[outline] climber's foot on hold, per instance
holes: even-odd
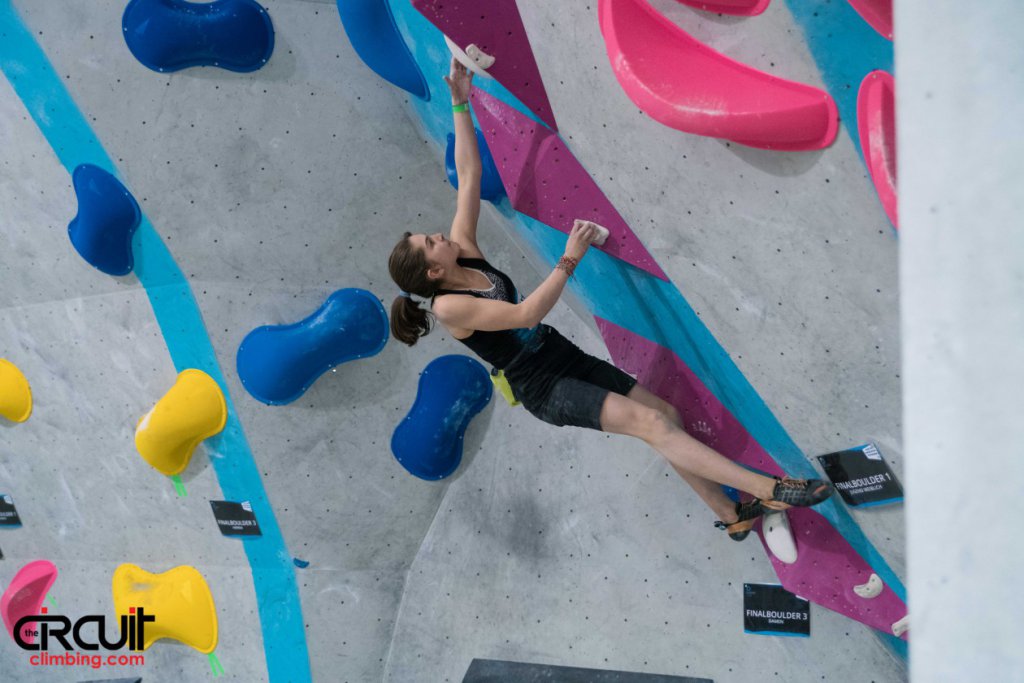
[[[833,492],[833,488],[828,482],[818,479],[794,479],[787,477],[777,478],[771,498],[764,499],[760,502],[765,508],[776,510],[784,510],[790,507],[807,507],[815,505],[829,498]]]
[[[751,530],[757,518],[764,514],[764,510],[759,499],[755,498],[751,500],[736,504],[736,522],[715,521],[715,527],[726,530],[730,538],[737,541],[741,541],[745,539]]]

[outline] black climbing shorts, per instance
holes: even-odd
[[[543,336],[538,347],[517,357],[503,370],[516,397],[530,413],[544,421],[557,426],[578,426],[601,431],[600,412],[609,392],[625,395],[636,385],[637,380],[609,363],[584,352],[550,326],[542,325],[540,332]]]

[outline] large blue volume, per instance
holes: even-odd
[[[257,327],[245,337],[237,353],[237,371],[244,387],[254,397],[262,402],[273,405],[287,404],[297,399],[326,371],[343,362],[375,355],[385,346],[388,338],[388,320],[382,304],[371,292],[356,287],[337,291],[330,295],[317,311],[295,324]]]
[[[217,0],[207,3],[188,2],[184,0],[131,0],[125,10],[122,20],[123,33],[130,52],[145,66],[157,72],[171,72],[194,66],[214,66],[237,72],[249,72],[260,68],[270,59],[274,44],[274,30],[267,11],[254,0]]]
[[[337,5],[344,29],[354,49],[367,66],[384,79],[425,101],[429,100],[429,89],[425,79],[400,33],[387,0],[337,0]]]
[[[89,164],[80,164],[72,173],[73,186],[78,200],[78,215],[69,223],[68,233],[72,244],[85,261],[106,274],[119,276],[127,275],[133,268],[132,238],[141,221],[141,211],[134,197],[112,174],[97,166]]]
[[[496,201],[505,195],[505,190],[495,163],[480,129],[476,129],[476,138],[482,164],[482,172],[480,196],[482,200]],[[446,172],[448,179],[452,186],[458,189],[458,181],[455,160],[455,134],[448,133],[445,160]]]
[[[446,355],[433,360],[421,373],[415,402],[409,412],[394,431],[391,443],[392,452],[400,464],[413,475],[426,480],[439,480],[452,474],[458,467],[462,458],[464,433],[469,423],[490,401],[493,389],[489,373],[483,365],[474,359],[461,355]]]

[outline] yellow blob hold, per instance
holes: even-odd
[[[29,383],[20,369],[8,360],[0,358],[0,415],[11,421],[20,423],[28,419],[32,411],[32,397]]]
[[[167,638],[179,641],[205,654],[213,653],[218,641],[218,624],[215,605],[209,586],[201,574],[192,566],[182,565],[158,574],[150,573],[133,564],[119,565],[113,574],[112,589],[116,617],[129,614],[129,608],[144,608],[146,614],[155,617],[155,621],[145,623],[144,642],[140,644],[143,651],[159,639]]]
[[[139,422],[135,433],[135,444],[139,453],[151,466],[168,476],[179,474],[187,467],[196,446],[205,439],[217,434],[224,428],[227,418],[227,407],[222,391],[214,379],[200,370],[186,369],[180,373],[175,384]]]

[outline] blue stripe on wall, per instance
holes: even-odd
[[[136,276],[144,286],[177,372],[191,367],[205,371],[219,383],[227,400],[229,416],[223,433],[206,441],[212,464],[225,499],[250,501],[261,526],[263,537],[246,539],[243,544],[251,567],[260,618],[267,668],[271,680],[297,682],[310,680],[309,662],[299,595],[289,555],[235,410],[196,302],[187,281],[149,220],[145,216],[133,242]],[[8,0],[0,0],[0,67],[69,174],[78,164],[91,163],[117,175],[117,170],[38,45]]]

